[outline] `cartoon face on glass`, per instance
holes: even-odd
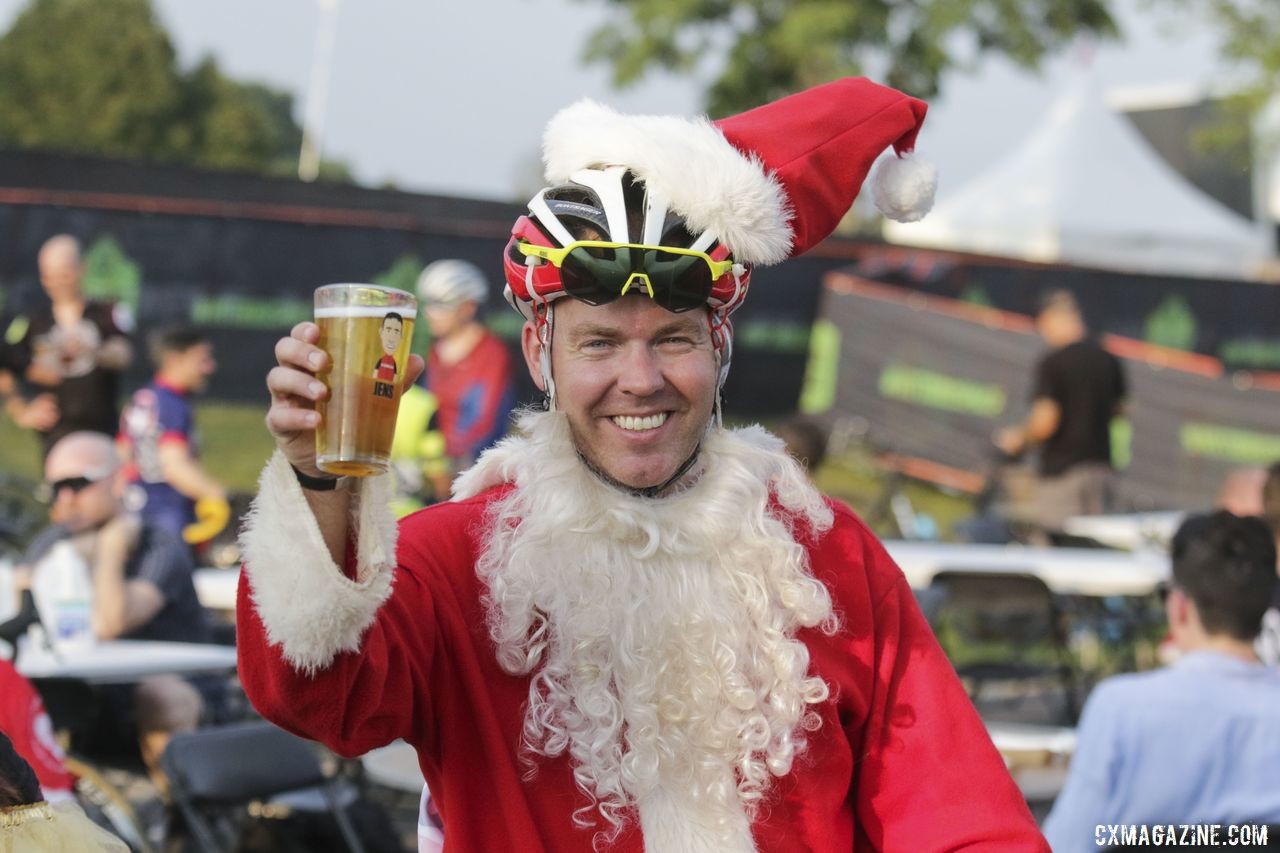
[[[376,381],[373,394],[390,399],[394,397],[394,384],[397,372],[397,365],[394,357],[403,335],[403,320],[400,315],[390,311],[383,319],[379,334],[384,354],[374,366],[374,377]]]
[[[403,319],[397,312],[389,312],[383,320],[380,334],[384,352],[389,355],[394,355],[401,341],[403,332]]]

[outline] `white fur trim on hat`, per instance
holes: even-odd
[[[882,159],[873,178],[873,195],[876,206],[886,217],[901,222],[914,222],[924,217],[933,206],[938,176],[936,167],[909,152],[899,157],[890,154]]]
[[[394,573],[397,525],[389,505],[394,481],[390,475],[364,478],[352,499],[351,530],[356,539],[357,581],[350,580],[332,559],[315,518],[285,457],[277,450],[261,473],[259,489],[240,537],[245,566],[251,581],[253,601],[272,645],[279,645],[286,660],[297,670],[309,675],[327,666],[339,652],[358,650],[362,635],[390,593]]]
[[[710,231],[728,246],[736,260],[762,265],[775,264],[789,257],[792,243],[791,208],[783,187],[755,157],[737,150],[709,120],[670,116],[626,115],[586,98],[560,111],[550,122],[542,139],[546,179],[553,184],[566,182],[577,170],[615,165],[625,166],[656,192],[669,200],[670,209],[682,217],[693,234]]]

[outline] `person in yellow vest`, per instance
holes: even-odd
[[[431,503],[449,498],[449,464],[445,452],[445,441],[443,433],[436,424],[438,402],[431,392],[419,385],[410,385],[401,396],[391,451],[391,468],[395,476],[397,489],[393,507],[397,517],[402,517]]]

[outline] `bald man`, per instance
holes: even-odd
[[[23,338],[15,344],[25,366],[25,379],[40,390],[29,399],[15,388],[0,389],[6,395],[6,409],[16,424],[40,432],[45,455],[61,437],[82,429],[114,436],[118,426],[119,377],[132,361],[133,353],[128,335],[132,330],[132,320],[125,306],[85,299],[81,286],[84,269],[78,241],[65,233],[49,239],[40,250],[37,261],[41,283],[50,301],[48,305],[30,314]]]
[[[33,581],[41,570],[41,562],[57,542],[70,541],[89,567],[92,580],[92,625],[98,640],[127,639],[187,642],[210,642],[210,626],[194,590],[190,552],[176,535],[138,520],[124,510],[121,499],[126,485],[114,443],[108,436],[82,431],[65,436],[52,447],[45,462],[45,478],[52,492],[51,525],[38,535],[29,547],[18,569],[25,581]],[[220,708],[223,688],[215,678],[182,679],[176,676],[157,676],[133,685],[102,687],[103,710],[91,740],[101,748],[114,750],[138,737],[142,757],[154,772],[160,754],[171,733],[195,729],[204,711]]]

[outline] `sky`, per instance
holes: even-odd
[[[652,73],[641,85],[618,92],[611,89],[605,66],[584,66],[580,59],[586,36],[612,11],[600,0],[474,0],[457,4],[434,0],[340,0],[322,140],[325,156],[346,161],[361,182],[422,192],[521,201],[541,185],[538,146],[543,125],[560,108],[582,97],[593,97],[626,112],[697,113],[701,107],[700,81]],[[1016,148],[1080,66],[1070,55],[1050,60],[1039,74],[1027,74],[994,57],[946,78],[919,140],[919,152],[940,167],[940,198]],[[319,0],[152,0],[187,69],[211,52],[226,72],[237,79],[262,81],[296,93],[300,117],[312,66],[319,14]],[[1147,9],[1150,0],[1119,0],[1122,26],[1132,35],[1126,44],[1101,46],[1094,52],[1093,71],[1102,87],[1205,86],[1218,75],[1214,40],[1199,27]],[[6,28],[27,0],[0,0],[0,28]]]

